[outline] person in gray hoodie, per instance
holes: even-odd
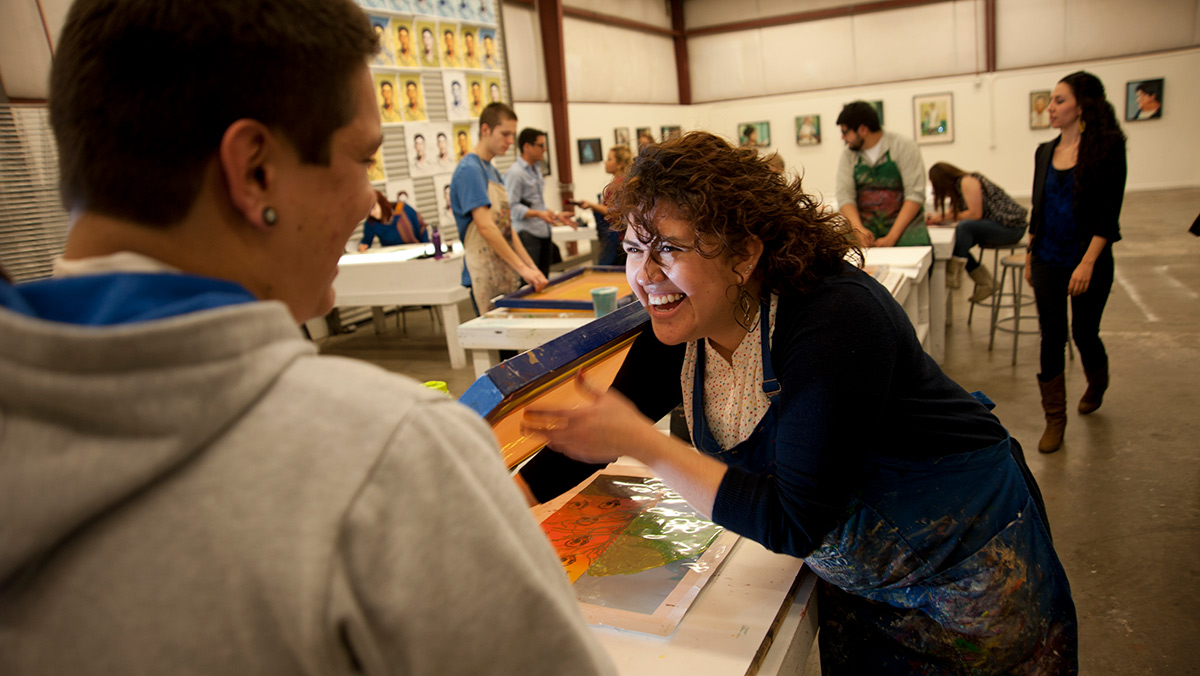
[[[561,566],[499,460],[497,442],[479,417],[443,395],[364,363],[318,356],[296,323],[327,312],[342,247],[373,201],[366,170],[383,137],[366,59],[378,48],[366,16],[348,0],[77,0],[67,16],[52,68],[50,107],[61,163],[62,195],[74,221],[54,278],[0,285],[0,674],[610,674],[614,669],[581,617]]]

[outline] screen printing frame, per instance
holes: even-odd
[[[571,381],[582,370],[592,373],[607,360],[619,356],[623,361],[624,351],[649,324],[649,315],[640,303],[631,303],[566,334],[490,368],[464,392],[459,401],[479,414],[492,428],[502,449],[506,466],[511,470],[545,446],[545,438],[535,434],[522,439],[509,439],[497,428],[512,427],[512,417],[521,415],[526,407],[541,401],[552,407],[556,393],[572,386]],[[611,378],[606,382],[589,379],[589,386],[605,391],[611,384]],[[608,369],[614,377],[617,369]]]
[[[594,311],[594,306],[590,298],[586,300],[558,300],[538,298],[536,296],[592,271],[625,274],[625,266],[584,266],[551,278],[542,291],[535,291],[532,286],[524,286],[516,292],[497,298],[493,302],[496,307],[531,309],[560,310],[579,310]],[[630,304],[636,299],[632,292],[616,299],[618,307]]]

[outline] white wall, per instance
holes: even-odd
[[[1028,99],[1031,90],[1051,89],[1059,78],[1078,69],[1087,69],[1102,79],[1119,116],[1123,118],[1126,82],[1165,77],[1164,116],[1158,120],[1122,124],[1128,136],[1129,190],[1137,190],[1200,186],[1200,164],[1194,151],[1200,148],[1200,125],[1195,125],[1195,111],[1200,103],[1200,48],[1173,53],[1042,67],[973,76],[969,75],[724,102],[694,106],[697,127],[734,139],[738,123],[768,120],[771,124],[772,145],[768,151],[778,151],[790,167],[804,172],[807,189],[833,200],[836,164],[843,148],[835,122],[843,104],[856,99],[884,100],[885,128],[913,138],[912,96],[950,91],[954,96],[955,142],[920,146],[927,166],[939,161],[949,161],[965,169],[983,172],[1012,194],[1025,197],[1031,193],[1033,152],[1037,144],[1054,137],[1054,130],[1029,130]],[[795,117],[809,114],[821,115],[822,143],[816,147],[795,145]]]

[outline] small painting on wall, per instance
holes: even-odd
[[[953,97],[951,93],[914,96],[913,101],[914,129],[916,139],[919,144],[936,143],[948,143],[954,141],[953,114]]]
[[[885,125],[884,118],[884,102],[880,100],[866,102],[875,109],[878,116],[881,127]]]
[[[1029,93],[1029,101],[1030,129],[1046,129],[1050,127],[1048,107],[1051,95],[1051,90],[1036,90]]]
[[[661,137],[662,141],[666,141],[680,137],[682,133],[681,131],[681,127],[677,125],[665,125],[661,127]]]
[[[738,125],[738,137],[740,146],[753,148],[770,146],[770,129],[769,122],[763,121],[762,122],[742,123]]]
[[[1127,94],[1125,120],[1130,122],[1148,120],[1161,118],[1163,111],[1164,78],[1150,80],[1132,81],[1127,83]]]
[[[614,128],[614,144],[618,146],[624,146],[628,147],[630,139],[629,132],[629,128],[625,127],[621,127],[617,128]]]
[[[589,139],[578,139],[578,148],[580,164],[590,164],[602,161],[601,139],[597,138]]]
[[[796,139],[797,145],[816,145],[821,143],[820,115],[803,115],[795,118],[796,130]]]
[[[638,143],[637,149],[639,150],[647,145],[655,142],[651,127],[639,127],[635,129]]]

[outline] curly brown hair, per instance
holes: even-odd
[[[713,259],[725,252],[738,257],[748,255],[751,237],[763,242],[763,253],[755,273],[761,276],[764,294],[772,291],[781,294],[807,291],[823,278],[840,273],[847,258],[861,267],[864,256],[850,225],[840,214],[823,210],[816,199],[802,190],[800,176],[793,179],[774,171],[755,149],[733,147],[723,139],[707,132],[689,132],[681,137],[642,149],[614,198],[614,229],[623,232],[631,225],[649,236],[648,251],[658,264],[656,245],[664,241],[654,222],[663,215],[677,216],[693,225],[696,251]]]

